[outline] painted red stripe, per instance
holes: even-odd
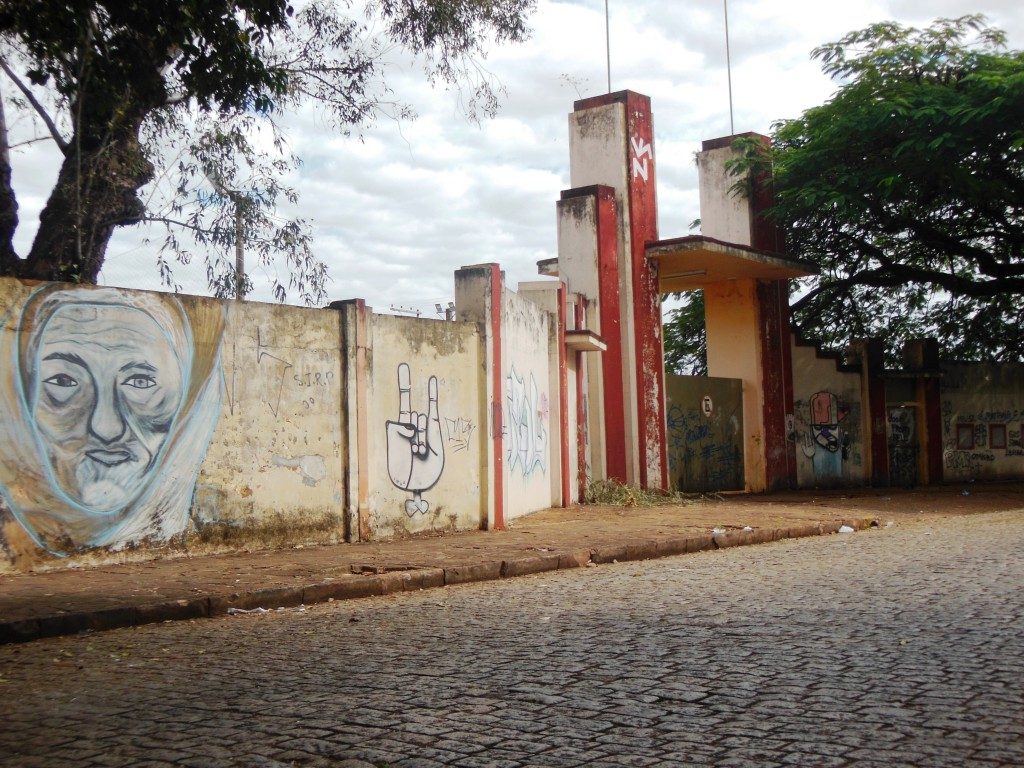
[[[560,282],[557,292],[558,310],[557,316],[558,326],[559,399],[561,428],[560,433],[561,496],[561,506],[566,507],[570,505],[569,451],[569,418],[568,395],[567,352],[565,345],[566,317],[566,300],[567,294],[565,282]]]
[[[627,91],[624,96],[627,130],[626,162],[630,217],[630,235],[637,388],[637,435],[640,454],[639,481],[642,487],[667,487],[668,479],[664,401],[664,363],[661,318],[660,287],[655,269],[646,257],[646,243],[658,240],[656,185],[656,166],[653,150],[653,121],[649,97]]]
[[[504,453],[502,399],[503,386],[501,314],[503,301],[503,289],[500,265],[492,263],[490,267],[490,280],[491,314],[490,318],[492,351],[492,422],[494,433],[494,529],[503,530],[505,526],[504,513]]]
[[[625,419],[625,401],[622,373],[624,363],[621,330],[621,310],[618,271],[619,266],[618,247],[618,213],[614,188],[602,185],[595,188],[597,228],[600,334],[608,346],[602,357],[606,477],[623,483],[627,483],[627,453]]]

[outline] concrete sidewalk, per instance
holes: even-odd
[[[590,506],[548,510],[516,521],[505,531],[476,531],[391,542],[338,545],[199,556],[0,577],[0,644],[160,621],[224,615],[232,610],[281,607],[377,595],[619,561],[637,560],[796,537],[835,533],[843,523],[860,530],[875,524],[908,522],[937,514],[963,514],[1024,508],[1024,486],[977,487],[966,493],[955,487],[916,491],[872,490],[756,496],[735,496],[671,506],[641,507]]]

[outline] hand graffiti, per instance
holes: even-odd
[[[409,365],[403,363],[398,366],[399,412],[397,420],[386,421],[388,473],[392,482],[396,487],[413,493],[413,498],[406,501],[405,510],[411,516],[429,511],[429,503],[422,498],[422,492],[432,488],[440,478],[444,467],[444,453],[443,438],[438,411],[438,392],[437,377],[431,376],[428,382],[428,406],[426,415],[411,410],[411,390]]]

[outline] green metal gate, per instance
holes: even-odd
[[[742,380],[736,379],[666,375],[667,436],[670,479],[673,489],[685,492],[708,492],[744,489]]]

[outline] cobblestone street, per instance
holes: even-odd
[[[178,622],[0,647],[0,766],[403,766],[771,766],[1024,765],[1024,514],[1007,512],[926,521],[873,531],[786,541],[637,563],[614,564],[455,588],[195,622]]]

